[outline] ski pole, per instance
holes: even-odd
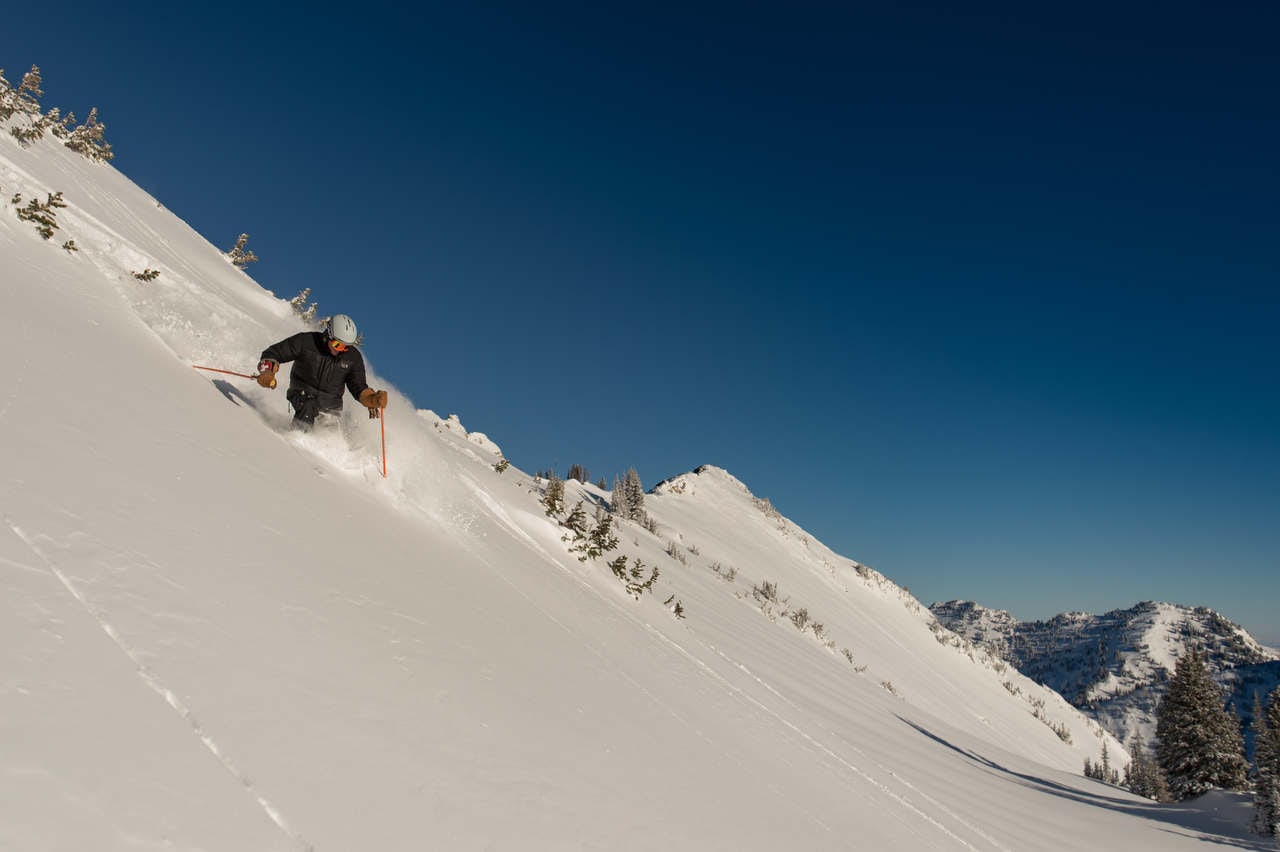
[[[382,452],[382,459],[383,467],[382,472],[385,479],[387,476],[386,446],[385,433],[385,408],[379,412],[379,418],[381,422]]]
[[[202,370],[226,374],[251,379],[257,379],[256,375],[245,374],[227,370],[197,365],[192,365],[194,369]]]

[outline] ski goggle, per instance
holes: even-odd
[[[335,338],[330,338],[328,344],[332,351],[336,353],[340,353],[346,351],[349,345]]]

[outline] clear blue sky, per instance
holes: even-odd
[[[0,33],[0,63],[12,83],[35,61],[45,72],[45,106],[100,110],[122,170],[220,247],[249,231],[256,279],[285,298],[310,285],[323,311],[354,315],[376,368],[422,406],[489,434],[525,470],[584,464],[596,479],[637,467],[647,486],[706,462],[723,466],[838,551],[875,566],[928,602],[962,596],[1032,619],[1071,609],[1099,612],[1151,598],[1212,607],[1280,646],[1280,472],[1277,350],[1280,153],[1280,8],[1273,3],[1002,5],[919,3],[486,4],[358,5],[350,19],[297,8],[71,3],[10,9]]]

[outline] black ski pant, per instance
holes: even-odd
[[[323,406],[319,397],[303,388],[293,387],[286,392],[286,399],[293,408],[294,414],[291,428],[309,431],[314,427],[316,419],[320,414],[339,415],[341,411],[341,405],[335,408]]]

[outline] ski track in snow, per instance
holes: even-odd
[[[463,473],[462,478],[498,520],[519,539],[533,545],[545,559],[626,619],[640,626],[660,643],[670,647],[721,686],[726,692],[751,705],[789,730],[814,749],[872,786],[899,806],[930,824],[951,839],[976,852],[978,848],[918,807],[906,798],[841,756],[796,724],[747,693],[717,672],[680,644],[588,582],[586,578],[566,569],[560,561],[537,544],[527,532],[519,527],[473,479]],[[877,767],[933,807],[990,844],[991,848],[1003,852],[1013,851],[896,773],[873,760]],[[602,660],[607,661],[602,651],[532,600],[500,571],[490,565],[493,572],[542,614]],[[613,669],[619,676],[674,718],[692,730],[709,745],[717,746],[709,737],[624,671]],[[716,647],[706,646],[713,652],[755,681],[785,704],[800,711],[797,705],[745,666],[729,657]],[[793,805],[806,812],[815,823],[830,830],[821,819],[798,802],[792,801]],[[770,786],[777,795],[787,798],[779,789]],[[861,756],[866,754],[845,741]]]
[[[89,602],[69,578],[25,531],[7,515],[3,515],[4,522],[61,583],[119,649],[130,660],[141,680],[162,698],[188,725],[207,749],[258,804],[268,817],[304,852],[314,852],[314,846],[290,826],[280,811],[258,791],[252,782],[221,749],[178,696],[168,689],[142,661],[137,652],[129,646],[111,624]]]
[[[13,380],[9,395],[0,409],[0,421],[5,417],[16,399],[22,396],[23,383],[26,375],[29,371],[28,367],[32,353],[30,330],[26,321],[19,316],[21,328],[21,340],[19,344],[9,346],[10,351],[18,351],[24,353],[22,364],[9,373]]]
[[[841,756],[794,723],[733,684],[679,644],[645,622],[643,626],[659,640],[671,646],[731,692],[775,719],[815,749],[877,789],[900,806],[926,821],[951,838],[976,852],[977,848],[915,805],[910,801]],[[952,818],[992,844],[993,848],[1006,852],[1012,851],[932,798],[924,794],[896,773],[873,761],[881,769]],[[798,706],[742,664],[735,661],[713,646],[707,646],[716,654],[741,671],[783,702],[799,711]],[[861,756],[866,754],[859,749],[853,747]]]

